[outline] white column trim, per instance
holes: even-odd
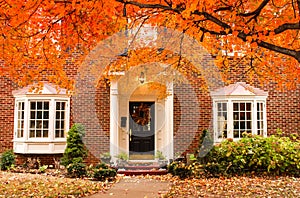
[[[115,157],[118,153],[119,142],[118,131],[118,113],[119,109],[118,100],[118,83],[117,81],[113,81],[111,82],[110,91],[110,153],[112,157],[112,160],[115,161],[116,159]]]
[[[165,152],[167,159],[173,159],[174,153],[174,146],[173,141],[174,141],[173,122],[173,102],[174,98],[173,89],[173,82],[171,82],[166,85],[167,87],[167,96],[165,104],[165,135],[165,142],[164,140],[165,145],[164,145],[166,153]]]

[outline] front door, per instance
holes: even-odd
[[[131,160],[150,160],[154,159],[154,149],[155,151],[154,144],[154,131],[155,121],[154,114],[155,116],[154,102],[129,102],[129,111],[130,115],[129,124],[130,129],[129,130],[129,156]]]

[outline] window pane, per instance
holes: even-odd
[[[49,102],[45,101],[47,102],[44,102],[44,110],[49,110]]]
[[[36,122],[36,128],[42,128],[42,121],[38,120]]]
[[[36,118],[35,115],[35,111],[31,111],[30,114],[30,119],[35,119]]]
[[[36,103],[34,102],[30,102],[30,106],[32,110],[36,109]]]
[[[227,111],[227,103],[223,103],[223,111]]]
[[[60,121],[56,121],[56,129],[60,129],[61,128],[60,125]]]
[[[242,111],[245,111],[245,103],[239,103],[240,109],[238,110]]]
[[[49,123],[48,125],[48,121],[44,121],[43,123],[43,127],[44,129],[48,129]]]
[[[246,109],[247,111],[251,111],[251,103],[246,103]]]
[[[241,138],[243,132],[251,132],[252,128],[252,108],[252,103],[250,102],[238,102],[234,103],[233,119],[234,127],[233,125],[234,131],[234,138]]]
[[[60,119],[60,112],[56,112],[56,119]]]
[[[239,112],[234,112],[233,114],[234,118],[233,116],[234,120],[240,120]]]
[[[31,104],[30,115],[30,132],[29,137],[32,138],[46,138],[48,137],[49,119],[49,101],[31,101],[30,104]]]
[[[234,111],[238,111],[239,109],[239,107],[238,103],[233,103],[233,109]]]
[[[239,138],[239,131],[234,131],[234,138]]]
[[[43,102],[37,102],[37,109],[41,110],[42,108],[43,110]]]
[[[264,112],[263,107],[263,103],[259,102],[261,103],[257,103],[257,134],[259,135],[263,135],[263,110]]]
[[[56,102],[56,110],[60,110],[61,108],[61,103],[60,102]]]
[[[65,122],[65,117],[66,109],[65,111],[66,102],[56,102],[55,125],[55,137],[58,138],[64,138],[64,134],[65,128],[64,124]]]
[[[62,105],[61,110],[66,110],[66,102],[62,102]]]
[[[49,119],[49,111],[44,111],[44,119]]]
[[[46,138],[48,137],[48,130],[43,130],[43,137]]]
[[[251,120],[251,112],[246,112],[246,120]]]
[[[217,136],[219,138],[227,138],[227,103],[225,102],[220,102],[218,103],[217,104]]]
[[[35,130],[30,130],[30,135],[29,136],[30,138],[34,138],[35,136]]]
[[[246,123],[247,123],[246,129],[251,129],[252,128],[251,125],[251,121],[247,121]]]
[[[22,102],[18,102],[17,105],[18,106],[17,111],[17,138],[23,138],[24,134],[24,104],[26,103]]]
[[[31,120],[30,123],[30,128],[35,128],[35,120]]]
[[[37,119],[42,119],[42,114],[44,113],[41,111],[37,111]]]
[[[41,130],[36,130],[36,137],[40,137],[38,138],[42,137],[42,135]]]
[[[64,119],[65,119],[65,112],[61,112],[61,117],[59,118]]]
[[[55,136],[56,138],[60,137],[60,131],[59,130],[55,130]]]

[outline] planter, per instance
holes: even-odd
[[[101,160],[101,162],[106,164],[110,164],[111,158],[112,157],[103,157],[99,159]]]

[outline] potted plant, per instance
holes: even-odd
[[[157,162],[161,165],[166,165],[167,163],[167,159],[166,158],[161,151],[158,150],[156,153],[155,158],[159,161]]]
[[[102,153],[100,156],[101,163],[102,162],[108,164],[110,164],[111,158],[111,156],[109,152],[104,152],[106,153]]]
[[[121,152],[115,157],[119,160],[117,160],[118,167],[123,167],[127,165],[127,162],[129,158],[127,153],[123,152]]]

